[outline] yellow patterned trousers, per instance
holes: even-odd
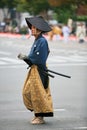
[[[27,109],[31,111],[34,111],[35,116],[39,117],[38,116],[46,117],[53,116],[53,108],[52,99],[49,86],[48,86],[47,90],[46,88],[45,90],[41,80],[38,72],[37,67],[36,65],[32,65],[32,66],[29,71],[23,87],[23,94],[22,92],[23,97],[23,101]]]

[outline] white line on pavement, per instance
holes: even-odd
[[[54,111],[62,111],[60,112],[65,111],[67,110],[63,108],[58,108],[60,109],[54,109]],[[26,112],[26,110],[22,110],[18,111],[14,110],[11,112]]]
[[[23,68],[25,68],[29,67],[24,64],[16,65],[10,65],[6,64],[8,65],[2,65],[1,64],[0,69],[11,68],[9,69],[13,68],[11,69]]]
[[[0,54],[5,55],[11,55],[11,53],[10,52],[0,51]]]
[[[51,66],[49,67],[53,66],[51,67],[60,66],[87,66],[87,63],[47,63],[48,67]]]
[[[75,127],[74,130],[87,130],[87,127]]]
[[[52,56],[48,58],[48,61],[51,62],[74,62],[72,61],[79,62],[87,62],[87,57],[77,56],[78,55],[74,55],[72,56],[67,56],[69,57],[63,56]]]
[[[54,109],[54,111],[66,111],[66,109],[62,108],[58,109]]]
[[[52,56],[48,58],[47,62],[48,66],[87,66],[87,58],[82,56],[72,55],[74,56],[65,57],[67,56]],[[9,65],[11,67],[12,64],[12,68],[17,68],[17,65],[24,65],[24,62],[15,58],[5,57],[0,57],[0,67],[1,69],[2,65]],[[5,54],[5,52],[1,51],[3,52],[0,51],[0,52]],[[9,52],[8,54],[10,54]],[[16,66],[13,66],[14,65]]]
[[[25,62],[25,64],[15,64],[17,65],[11,64],[3,63],[2,64],[0,60],[0,68],[3,68],[1,69],[6,68],[15,68],[13,69],[20,68],[25,68],[26,67],[27,68],[28,67]],[[71,64],[67,63],[67,64],[62,63],[60,64],[48,64],[48,68],[51,67],[64,66],[87,66],[87,63],[80,63],[82,64],[76,63],[69,63]]]
[[[23,63],[24,62],[16,59],[15,59],[7,57],[1,57],[0,60],[7,62],[9,62],[19,64]]]
[[[0,61],[0,65],[6,65],[7,63],[8,62]]]

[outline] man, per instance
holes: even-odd
[[[20,54],[19,53],[18,58],[23,60],[31,67],[28,74],[24,84],[23,91],[23,99],[24,103],[28,110],[34,111],[34,117],[31,122],[33,124],[41,124],[45,123],[43,118],[45,117],[49,117],[53,116],[53,108],[51,95],[49,85],[49,78],[47,74],[47,72],[46,61],[49,54],[49,49],[47,40],[44,38],[42,34],[47,32],[51,31],[51,29],[47,22],[42,18],[44,17],[39,16],[37,17],[26,18],[26,23],[27,21],[28,26],[31,30],[32,35],[35,37],[35,40],[33,44],[30,52],[28,56],[27,56]]]
[[[64,42],[67,43],[68,43],[70,33],[70,29],[65,23],[63,27],[62,26],[62,31],[64,39]]]

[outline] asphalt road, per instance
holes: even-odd
[[[33,38],[27,39],[23,37],[19,39],[17,38],[5,38],[0,37],[0,130],[35,130],[33,129],[40,130],[49,130],[53,129],[58,130],[87,130],[87,43],[80,44],[75,41],[69,41],[69,43],[63,43],[63,41],[49,41],[50,50],[51,52],[50,54],[47,62],[49,69],[53,70],[57,72],[71,76],[71,78],[67,78],[60,76],[55,75],[55,78],[50,78],[50,85],[54,108],[54,117],[49,118],[45,118],[46,124],[42,125],[31,125],[30,122],[33,116],[33,113],[32,113],[26,109],[23,103],[22,98],[22,87],[28,71],[27,69],[27,65],[21,61],[17,60],[17,55],[21,52],[25,54],[27,54],[30,49],[31,46],[33,41]]]

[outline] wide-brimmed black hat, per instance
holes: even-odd
[[[44,20],[42,16],[33,16],[35,17],[25,18],[25,19],[27,23],[29,28],[30,28],[30,30],[32,25],[36,27],[38,29],[45,33],[46,32],[48,32],[52,30],[48,23]]]

